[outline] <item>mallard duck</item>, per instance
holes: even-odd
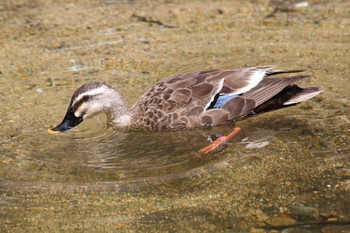
[[[302,88],[294,84],[298,81],[310,77],[306,75],[295,75],[304,70],[274,70],[274,66],[266,66],[250,67],[238,69],[202,71],[201,72],[184,74],[172,76],[150,88],[133,106],[129,108],[120,93],[108,84],[100,82],[89,82],[78,88],[74,93],[63,121],[59,125],[47,131],[52,134],[69,130],[80,124],[83,120],[103,111],[108,115],[108,122],[116,128],[124,130],[133,129],[145,129],[154,131],[191,129],[196,128],[206,128],[233,123],[246,117],[294,105],[318,95],[322,89],[318,87],[310,87]],[[288,77],[278,77],[279,74],[294,73],[294,75]],[[236,127],[233,134],[240,129]],[[222,142],[229,138],[222,138]],[[266,78],[270,76],[276,76],[272,78]]]

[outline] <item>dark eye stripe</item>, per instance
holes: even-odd
[[[85,103],[86,102],[90,100],[90,96],[88,95],[86,95],[82,97],[82,99]]]
[[[91,98],[91,96],[87,95],[84,96],[78,100],[78,101],[74,103],[73,107],[73,111],[76,111],[84,102],[88,102]]]
[[[83,111],[79,117],[83,117],[86,113],[85,110],[84,113]]]
[[[73,106],[72,107],[74,112],[84,103],[83,99],[78,100],[80,101],[75,102]]]

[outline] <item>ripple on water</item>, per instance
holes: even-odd
[[[154,133],[148,132],[119,132],[110,127],[106,127],[103,120],[97,118],[84,123],[73,131],[52,136],[40,131],[41,136],[34,140],[22,142],[28,144],[21,148],[15,156],[12,155],[11,162],[7,165],[8,174],[17,174],[14,179],[5,179],[4,186],[9,189],[62,191],[63,190],[92,190],[96,191],[113,190],[133,190],[195,176],[201,176],[214,172],[230,163],[228,156],[216,156],[219,154],[203,155],[196,152],[199,148],[208,144],[207,137],[212,131],[195,130],[191,131]],[[224,132],[228,128],[224,128],[218,131]]]

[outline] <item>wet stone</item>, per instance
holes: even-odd
[[[288,213],[292,214],[293,215],[309,216],[312,217],[314,212],[314,208],[313,207],[299,206],[288,206],[287,209]]]
[[[296,221],[292,216],[285,214],[281,214],[280,216],[276,216],[270,217],[264,220],[265,223],[271,226],[275,226],[276,227],[281,226],[285,226],[292,225],[296,223]]]

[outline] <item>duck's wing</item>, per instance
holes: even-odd
[[[229,110],[230,109],[220,108],[213,109],[211,104],[215,103],[220,95],[227,95],[231,96],[240,95],[256,87],[274,66],[263,66],[261,67],[252,67],[240,69],[224,70],[216,70],[194,73],[172,76],[156,85],[146,92],[132,108],[134,118],[135,126],[156,129],[168,128],[172,129],[202,127],[219,125],[233,119]]]
[[[247,92],[246,92],[241,95],[231,99],[224,103],[221,107],[221,109],[227,109],[230,113],[230,117],[236,120],[240,119],[248,115],[253,115],[275,110],[282,108],[291,106],[311,98],[322,92],[321,87],[310,87],[302,88],[294,84],[296,81],[311,77],[304,75],[298,75],[300,76],[268,78],[263,79],[259,84]]]

